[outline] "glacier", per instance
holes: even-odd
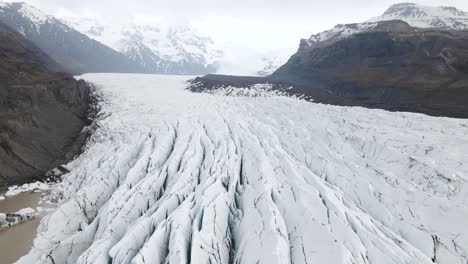
[[[421,114],[397,113],[353,107],[341,107],[318,104],[274,94],[258,96],[225,96],[221,94],[191,93],[185,89],[188,77],[155,75],[89,74],[80,77],[94,84],[100,98],[99,113],[93,126],[95,130],[82,154],[65,167],[70,171],[61,182],[51,187],[60,201],[57,209],[42,220],[32,250],[17,263],[325,263],[421,263],[466,264],[468,260],[468,120],[430,117]]]

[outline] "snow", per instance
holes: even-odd
[[[382,15],[371,19],[363,23],[340,25],[335,26],[334,28],[312,36],[308,40],[308,44],[324,42],[330,40],[340,40],[356,34],[372,30],[377,26],[379,21],[403,20],[413,27],[428,28],[438,28],[458,30],[468,30],[468,12],[461,11],[453,7],[446,7],[424,6],[410,3],[394,4]]]
[[[40,10],[33,6],[23,2],[14,2],[8,3],[4,2],[0,2],[0,13],[4,13],[6,12],[9,16],[22,17],[30,22],[30,26],[36,30],[38,34],[39,33],[41,26],[47,23],[58,23],[58,21],[52,16],[46,14]],[[22,35],[27,38],[28,37],[25,32],[25,28],[21,26],[21,27],[17,28],[18,33]]]
[[[336,40],[343,39],[352,35],[370,30],[374,29],[379,23],[363,23],[359,24],[354,24],[340,25],[335,26],[332,30],[325,31],[316,35],[312,35],[309,39],[310,42],[323,42],[329,40]]]
[[[20,15],[30,20],[33,25],[37,28],[38,28],[49,20],[53,20],[53,18],[47,15],[38,9],[33,6],[30,5],[23,2],[17,3],[19,2],[10,3],[4,2],[0,2],[0,12],[5,12],[5,9],[10,9],[14,8],[18,13]],[[23,34],[25,32],[19,32]]]
[[[195,62],[207,66],[217,61],[222,56],[222,52],[218,50],[211,39],[198,32],[189,25],[183,25],[150,21],[140,21],[136,19],[117,23],[93,18],[63,17],[62,20],[70,26],[92,38],[134,59],[143,56],[144,51],[141,47],[145,47],[153,52],[155,58],[161,59],[172,62],[179,62],[186,61]]]
[[[38,26],[43,24],[48,20],[48,16],[42,12],[38,9],[34,7],[24,3],[22,3],[21,8],[17,11],[25,17],[29,18],[34,24]]]
[[[378,17],[372,18],[369,22],[385,21],[390,20],[402,20],[415,27],[428,28],[440,28],[460,30],[468,30],[468,12],[461,11],[453,7],[446,7],[426,6],[409,3],[404,3],[402,4],[397,4],[392,6],[382,15]]]
[[[27,192],[40,191],[45,191],[50,189],[50,187],[48,184],[40,182],[33,182],[35,183],[24,184],[21,186],[14,185],[9,187],[7,192],[5,194],[6,197],[9,197],[17,195],[21,193]]]
[[[280,67],[285,64],[294,52],[295,51],[289,51],[279,50],[277,51],[268,53],[261,58],[261,62],[262,66],[260,71],[257,70],[256,75],[261,76],[267,76],[272,74]]]
[[[423,263],[464,264],[468,261],[468,230],[465,223],[468,218],[468,120],[429,117],[421,114],[397,113],[353,107],[339,107],[312,103],[282,96],[229,96],[191,93],[185,90],[186,78],[177,76],[92,74],[81,77],[94,83],[103,99],[94,132],[83,154],[66,166],[70,171],[53,190],[64,197],[58,209],[43,218],[33,249],[17,263],[303,263]]]
[[[17,212],[19,214],[25,214],[23,215],[33,214],[37,212],[37,211],[32,208],[27,207],[29,208],[24,208]]]
[[[41,213],[40,212],[32,208],[27,207],[29,208],[24,208],[14,213],[0,213],[0,229],[10,227],[17,224],[24,222],[33,218],[39,215]]]

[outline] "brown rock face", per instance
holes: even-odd
[[[85,137],[81,132],[87,121],[87,115],[89,96],[89,88],[86,83],[79,81],[66,74],[53,72],[61,68],[55,62],[22,37],[14,33],[5,26],[0,25],[0,166],[0,185],[25,182],[41,177],[48,170],[74,157],[79,151]]]
[[[459,117],[468,117],[468,38],[468,31],[445,31],[413,28],[401,21],[380,22],[375,29],[335,41],[305,45],[283,66],[272,75],[273,79],[286,80],[305,85],[304,92],[314,97],[317,101],[341,105],[355,105],[393,110],[419,112],[435,115]]]

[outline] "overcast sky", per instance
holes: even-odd
[[[392,4],[402,2],[393,0],[268,0],[124,0],[22,0],[54,15],[98,16],[112,17],[116,19],[124,17],[154,16],[168,18],[173,21],[188,21],[201,31],[208,34],[221,46],[235,48],[241,50],[276,50],[287,49],[293,51],[297,48],[300,39],[309,37],[312,33],[316,33],[332,27],[337,24],[360,22],[381,14]],[[433,5],[454,6],[460,9],[468,11],[468,0],[418,0],[413,2],[425,5]]]

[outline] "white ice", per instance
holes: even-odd
[[[0,229],[10,227],[17,224],[24,222],[33,218],[39,215],[40,213],[45,211],[42,207],[40,210],[36,210],[28,207],[29,208],[24,208],[19,210],[19,211],[12,213],[5,213],[1,212],[0,215]]]
[[[21,193],[29,192],[46,191],[50,189],[50,187],[47,183],[39,182],[33,182],[35,183],[24,184],[20,186],[15,185],[13,186],[8,187],[8,191],[5,194],[6,197],[9,197],[17,195]]]
[[[64,196],[61,205],[42,220],[34,247],[19,263],[284,263],[421,263],[466,264],[468,260],[468,121],[414,114],[322,105],[279,96],[239,97],[191,93],[184,90],[186,78],[174,76],[95,74],[82,77],[96,84],[103,99],[96,130],[85,152],[66,167],[71,171],[54,190]]]

